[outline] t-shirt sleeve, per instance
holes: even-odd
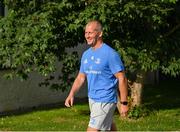
[[[84,54],[81,59],[80,66],[80,68],[79,72],[81,73],[85,73],[84,69],[83,60],[84,56],[83,58]]]
[[[114,74],[121,71],[125,70],[125,69],[124,65],[121,59],[119,54],[118,53],[114,51],[114,52],[111,53],[113,54],[109,54],[109,66],[112,73]]]

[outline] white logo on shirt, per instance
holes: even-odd
[[[84,71],[88,74],[101,74],[101,71],[97,70],[94,70],[93,66],[91,65],[90,65],[87,70]],[[100,58],[96,58],[93,56],[91,56],[90,61],[91,59],[90,63],[91,61],[94,62],[96,64],[100,64],[101,63],[101,59]],[[89,60],[87,58],[82,62],[85,64],[87,64]]]
[[[86,64],[88,63],[88,60],[86,58],[83,63]]]
[[[91,56],[91,60],[94,60],[94,56]]]
[[[98,57],[95,61],[96,64],[100,64],[101,59],[99,58]]]

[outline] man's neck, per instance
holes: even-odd
[[[103,43],[103,41],[97,41],[97,42],[93,47],[92,45],[93,50],[95,50],[101,47]]]

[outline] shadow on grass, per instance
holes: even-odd
[[[8,111],[0,113],[0,117],[10,116],[21,115],[31,113],[37,111],[46,111],[54,109],[59,109],[66,108],[64,104],[64,102],[58,102],[60,103],[49,104],[32,107],[26,108],[20,108],[16,110]],[[88,103],[88,99],[86,98],[75,98],[75,105],[83,104],[87,104]],[[90,111],[81,111],[80,114],[86,114]]]
[[[180,95],[179,97],[180,89],[180,82],[177,80],[168,80],[170,81],[165,80],[163,81],[162,81],[158,84],[154,86],[155,85],[149,85],[145,86],[143,94],[143,102],[145,106],[146,107],[151,110],[169,109],[173,109],[180,108]]]
[[[164,109],[173,109],[180,108],[180,95],[179,97],[180,89],[180,83],[178,80],[174,81],[170,80],[171,81],[161,81],[159,84],[155,85],[146,85],[143,92],[143,103],[145,107],[151,111],[154,111]],[[0,117],[7,116],[21,115],[37,111],[47,110],[46,111],[54,109],[60,109],[65,108],[64,103],[65,102],[59,102],[59,103],[44,105],[39,106],[35,107],[27,108],[23,108],[13,111],[11,111],[0,113]],[[86,98],[75,98],[75,105],[88,104],[88,99]],[[81,110],[77,112],[81,115],[87,115],[89,114],[89,110]]]

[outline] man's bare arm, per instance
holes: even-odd
[[[65,101],[65,105],[66,107],[70,107],[73,106],[74,99],[75,93],[77,93],[85,81],[86,77],[85,74],[81,73],[79,73],[76,78],[73,84],[69,94]]]
[[[116,78],[117,78],[119,83],[118,84],[120,95],[119,93],[120,97],[120,101],[123,102],[128,102],[128,90],[127,79],[125,75],[124,70],[123,72],[119,72],[115,74]],[[121,114],[124,116],[126,116],[128,111],[128,105],[123,105],[122,103],[121,108]]]

